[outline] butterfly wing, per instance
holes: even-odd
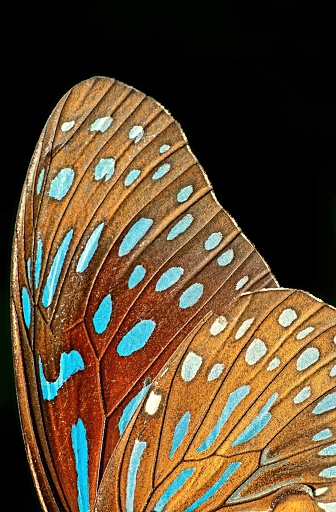
[[[149,382],[206,313],[211,310],[217,311],[233,302],[243,291],[278,286],[266,264],[227,212],[218,204],[205,173],[190,150],[181,128],[161,105],[137,90],[113,79],[96,77],[80,83],[63,97],[51,115],[41,135],[31,162],[21,198],[14,238],[12,278],[12,320],[16,378],[23,429],[32,470],[47,510],[86,510],[94,503],[97,485],[118,440],[137,406],[148,390]]]
[[[276,289],[244,294],[221,316],[212,315],[185,340],[155,380],[137,416],[129,426],[107,468],[98,495],[97,511],[194,511],[268,511],[286,489],[299,490],[306,485],[315,490],[313,499],[325,506],[336,502],[336,389],[335,385],[336,367],[336,310],[304,292],[285,289]]]

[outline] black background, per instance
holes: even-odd
[[[9,323],[9,277],[11,241],[17,207],[27,167],[38,137],[49,114],[62,95],[77,82],[95,75],[114,77],[147,93],[163,104],[182,125],[192,149],[208,174],[220,203],[228,210],[264,257],[282,286],[304,289],[336,307],[336,151],[336,69],[335,65],[336,35],[331,2],[265,0],[253,2],[246,0],[191,2],[174,1],[116,2],[100,1],[87,3],[11,4],[2,18],[2,32],[6,37],[2,44],[3,97],[2,106],[2,148],[1,253],[0,436],[2,448],[0,457],[2,497],[8,496],[7,510],[40,511],[23,447],[14,390]]]

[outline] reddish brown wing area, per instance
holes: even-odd
[[[48,510],[85,510],[85,499],[92,507],[100,478],[126,423],[125,408],[158,372],[174,351],[209,310],[222,311],[244,291],[278,286],[266,264],[229,215],[217,202],[204,172],[191,152],[181,128],[160,104],[138,91],[113,79],[96,77],[77,85],[60,101],[47,122],[34,153],[23,190],[14,237],[12,281],[12,303],[13,337],[18,394],[25,439],[37,485]],[[79,498],[78,474],[87,473],[88,496]],[[88,466],[79,466],[87,448]]]

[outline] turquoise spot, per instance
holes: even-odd
[[[169,241],[174,239],[179,235],[185,231],[186,231],[193,221],[194,219],[192,215],[191,214],[187,214],[170,230],[167,236],[167,240]]]
[[[155,290],[159,292],[163,291],[174,285],[180,278],[183,274],[184,273],[184,269],[180,267],[172,267],[163,274],[157,282]]]
[[[74,170],[70,168],[63,168],[52,181],[50,187],[49,192],[49,196],[55,199],[60,200],[67,194],[73,182],[74,178]]]
[[[208,379],[206,380],[211,381],[217,379],[221,374],[224,368],[224,364],[220,363],[216,363],[212,368],[208,376]]]
[[[229,249],[223,253],[217,260],[219,266],[225,266],[232,262],[234,255],[234,253],[232,249]]]
[[[259,413],[246,428],[236,439],[232,444],[232,446],[237,446],[235,445],[241,444],[248,441],[254,437],[263,430],[263,429],[269,422],[271,418],[271,414],[267,411],[274,403],[278,397],[278,393],[274,393],[269,399]]]
[[[177,195],[177,201],[181,203],[187,201],[190,197],[193,192],[193,186],[191,185],[189,185],[180,190],[178,194]]]
[[[86,436],[86,430],[83,422],[80,418],[77,423],[78,424],[73,425],[71,431],[72,446],[74,452],[77,476],[78,506],[80,512],[90,512],[89,495],[89,481],[88,462],[89,458],[88,449],[88,444]]]
[[[234,462],[229,465],[226,469],[223,474],[217,482],[204,494],[183,512],[191,512],[197,509],[201,505],[203,504],[215,494],[229,479],[232,475],[240,466],[242,462]]]
[[[157,180],[161,178],[167,173],[168,173],[171,167],[172,166],[168,163],[164,163],[166,164],[161,165],[153,175],[152,178],[152,180]]]
[[[195,283],[192,285],[184,291],[180,298],[179,303],[179,307],[183,309],[185,309],[192,306],[200,299],[203,294],[204,286],[199,283]]]
[[[41,239],[39,239],[37,243],[37,250],[35,266],[35,289],[37,289],[39,284],[41,269],[42,260],[43,248],[43,244]]]
[[[209,448],[214,442],[218,437],[224,425],[231,415],[234,410],[247,395],[249,394],[250,388],[247,384],[237,389],[230,394],[226,403],[218,420],[216,424],[212,430],[204,441],[199,447],[196,451],[201,452]]]
[[[128,287],[129,289],[133,289],[137,284],[139,284],[146,274],[146,269],[141,265],[137,265],[130,276],[128,282]]]
[[[186,469],[182,471],[168,487],[162,495],[155,506],[154,512],[162,512],[170,498],[178,491],[191,476],[195,470],[195,468],[189,468],[191,469]]]
[[[28,329],[30,328],[31,320],[31,304],[30,297],[28,291],[26,287],[23,287],[21,293],[22,304],[24,321]]]
[[[170,455],[171,459],[174,455],[177,449],[181,444],[188,430],[190,419],[190,413],[186,412],[181,418],[175,428]]]
[[[74,350],[68,353],[62,352],[60,359],[60,371],[59,376],[56,381],[52,382],[47,381],[44,374],[41,357],[39,357],[39,370],[42,394],[43,398],[46,400],[53,400],[57,395],[59,390],[68,379],[73,375],[79,371],[84,369],[84,362],[81,356],[78,351]]]
[[[321,450],[319,453],[320,456],[331,456],[336,455],[336,444],[332,444],[334,445],[330,445]]]
[[[129,253],[145,235],[153,224],[153,220],[151,219],[141,218],[132,226],[124,238],[119,248],[118,256],[123,256]]]
[[[130,401],[124,409],[121,417],[118,424],[119,431],[120,435],[122,435],[133,416],[141,401],[147,394],[151,384],[147,384],[149,385],[143,387],[139,393]]]
[[[156,327],[156,323],[152,320],[141,320],[124,336],[118,345],[117,349],[117,353],[121,356],[129,356],[134,352],[140,350],[147,342]]]
[[[73,233],[72,228],[66,235],[63,240],[55,256],[50,270],[47,278],[43,293],[42,303],[45,307],[49,307],[53,299],[61,272]]]
[[[101,302],[93,318],[93,323],[95,330],[98,334],[102,334],[106,329],[110,321],[112,313],[112,299],[110,294],[107,294]]]
[[[134,445],[130,459],[128,471],[126,491],[126,512],[133,512],[134,508],[134,500],[136,484],[136,480],[137,472],[140,466],[141,458],[146,447],[146,442],[142,442],[136,439]]]
[[[113,158],[102,158],[96,166],[94,172],[94,177],[96,181],[100,180],[105,177],[105,182],[109,180],[111,178],[115,171],[115,159]]]
[[[141,171],[137,169],[134,169],[129,172],[124,181],[124,184],[126,187],[131,185],[137,179],[141,173]]]
[[[219,245],[222,240],[223,236],[221,232],[215,232],[217,233],[212,233],[208,238],[205,243],[205,249],[209,251],[215,248]]]
[[[104,226],[104,222],[96,227],[92,233],[87,241],[82,253],[78,261],[76,269],[77,272],[80,273],[84,272],[88,266],[97,249],[99,240]]]
[[[326,468],[319,473],[319,476],[329,478],[335,478],[336,476],[336,466],[332,466],[328,468]]]
[[[36,194],[39,195],[41,191],[43,182],[44,181],[45,169],[43,168],[40,173],[37,183],[36,188]]]
[[[144,129],[140,126],[134,126],[129,132],[129,139],[133,139],[135,144],[139,142],[143,136],[144,134]]]
[[[162,154],[166,152],[170,149],[170,145],[168,144],[164,144],[160,147],[159,152],[161,154]]]
[[[27,263],[27,278],[30,283],[31,277],[31,260],[32,259],[28,258]]]
[[[107,116],[105,117],[99,118],[91,124],[90,130],[91,132],[96,131],[104,132],[109,128],[112,123],[113,120],[111,116]]]
[[[300,371],[304,370],[316,362],[319,358],[320,354],[318,349],[316,348],[308,348],[301,354],[297,361],[297,369]]]
[[[329,428],[328,428],[319,432],[313,436],[312,440],[314,441],[318,441],[326,439],[332,437],[333,434]]]
[[[336,392],[335,392],[328,395],[320,402],[316,406],[313,411],[314,414],[321,414],[328,411],[336,408]]]

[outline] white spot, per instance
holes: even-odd
[[[278,367],[280,365],[280,361],[277,357],[275,358],[270,362],[268,368],[267,366],[267,371],[271,371]]]
[[[245,276],[238,281],[236,285],[236,290],[239,290],[240,289],[248,282],[249,278],[246,274]]]
[[[315,497],[320,496],[328,491],[328,487],[323,487],[315,489],[313,493]]]
[[[216,363],[212,368],[209,373],[208,378],[207,380],[210,381],[217,379],[221,374],[222,373],[224,368],[224,364],[220,363]]]
[[[227,325],[227,321],[225,317],[223,316],[219,316],[213,323],[210,329],[210,333],[215,336],[216,335],[217,335],[225,329]]]
[[[170,149],[170,145],[168,144],[164,144],[160,147],[159,151],[161,155],[162,154],[166,152]]]
[[[109,128],[112,123],[113,120],[111,116],[107,116],[105,117],[99,118],[94,121],[91,126],[90,129],[91,132],[96,131],[104,132]]]
[[[64,122],[61,126],[61,130],[64,132],[66,132],[72,129],[75,124],[75,122],[73,119],[72,121]]]
[[[318,502],[318,504],[320,507],[321,508],[327,512],[336,512],[336,502],[324,503]]]
[[[298,340],[302,340],[303,339],[308,335],[315,330],[315,328],[311,326],[308,327],[302,330],[296,335],[296,339]]]
[[[141,126],[137,125],[136,124],[129,132],[129,139],[135,140],[134,141],[135,145],[136,144],[140,141],[144,134],[144,130]]]
[[[254,365],[256,363],[266,354],[267,350],[267,348],[264,342],[260,339],[257,338],[252,341],[246,352],[245,358],[246,362],[250,365]]]
[[[154,415],[157,411],[162,397],[161,395],[157,394],[153,391],[152,390],[147,400],[145,407],[145,412],[150,415]]]
[[[202,363],[202,358],[198,355],[193,352],[189,352],[186,357],[183,363],[181,371],[181,375],[183,379],[183,380],[188,382],[192,380],[196,375]]]
[[[336,344],[336,336],[334,336],[334,341]]]
[[[308,387],[303,388],[295,397],[293,400],[296,404],[303,402],[311,396],[311,390],[310,386],[306,386]]]
[[[334,365],[330,372],[330,374],[329,374],[331,377],[335,377],[336,375],[336,365]]]
[[[256,319],[253,317],[244,321],[238,329],[235,336],[235,339],[238,340],[243,337],[254,321]]]
[[[297,315],[295,311],[293,309],[289,308],[283,310],[278,319],[279,324],[284,327],[288,327],[289,326],[297,319]]]

